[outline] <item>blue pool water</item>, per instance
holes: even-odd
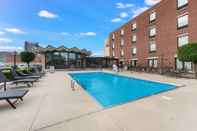
[[[177,88],[173,85],[160,83],[137,79],[135,78],[120,76],[102,72],[92,72],[90,73],[70,73],[69,75],[75,80],[92,96],[105,108],[108,108],[117,105],[126,103],[135,100],[148,96],[152,95],[166,91]]]

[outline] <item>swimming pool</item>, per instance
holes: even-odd
[[[69,75],[75,80],[92,96],[105,108],[107,108],[118,105],[122,104],[139,99],[144,97],[149,96],[163,92],[174,89],[177,87],[174,85],[167,84],[155,82],[128,77],[111,74],[102,72],[88,72],[86,73],[70,73]]]

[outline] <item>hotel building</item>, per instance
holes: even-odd
[[[116,58],[120,61],[129,66],[136,67],[166,68],[181,69],[193,70],[193,64],[190,62],[182,62],[177,59],[177,49],[182,46],[191,42],[197,42],[197,0],[163,0],[151,8],[150,8],[128,22],[119,28],[114,31],[110,33],[109,37],[110,51],[109,56]]]

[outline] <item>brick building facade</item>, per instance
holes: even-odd
[[[45,55],[43,54],[39,54],[37,53],[35,58],[33,62],[31,62],[31,64],[35,64],[42,65],[44,68],[45,66]],[[14,63],[14,53],[7,53],[5,57],[5,64],[9,65],[13,65]],[[18,52],[16,55],[16,64],[25,64],[27,63],[23,63],[21,60],[20,55]]]
[[[180,62],[177,58],[177,49],[181,46],[189,43],[190,42],[197,42],[197,6],[197,0],[162,0],[162,1],[139,15],[119,28],[114,31],[110,33],[109,37],[110,49],[110,56],[117,58],[125,64],[133,67],[137,66],[141,67],[164,68],[183,69],[192,70],[192,63],[188,62]]]

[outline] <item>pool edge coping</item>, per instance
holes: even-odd
[[[98,70],[96,71],[70,71],[66,72],[66,76],[68,76],[70,80],[74,80],[79,87],[87,94],[100,106],[102,110],[105,110],[113,108],[120,106],[121,106],[131,103],[136,102],[140,100],[144,100],[142,99],[146,98],[159,95],[172,91],[177,90],[183,87],[186,87],[186,85],[179,85],[175,83],[164,82],[155,80],[149,80],[141,78],[131,76],[120,74],[113,73],[109,71]],[[131,78],[135,79],[148,81],[150,82],[154,82],[162,84],[166,84],[174,86],[174,88],[159,92],[160,93],[155,93],[150,95],[141,97],[137,99],[130,101],[121,103],[116,105],[112,105],[108,107],[105,107],[94,98],[89,92],[85,91],[85,89],[74,79],[68,74],[71,73],[93,73],[96,72],[100,72],[107,73],[113,75],[117,75],[123,77]]]
[[[150,80],[142,78],[137,77],[135,76],[131,76],[123,74],[113,72],[104,70],[94,70],[92,71],[66,71],[66,72],[69,76],[69,73],[89,73],[100,72],[107,73],[113,75],[115,75],[123,77],[131,78],[141,80],[152,82],[154,82],[158,83],[171,85],[177,87],[178,88],[187,86],[184,84],[180,84],[168,82],[165,82],[157,80]]]

